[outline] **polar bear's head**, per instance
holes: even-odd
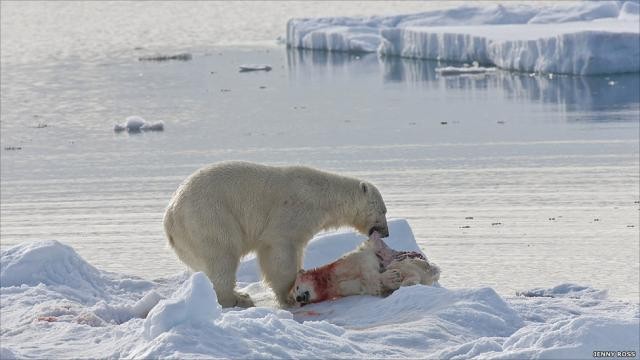
[[[304,305],[310,303],[317,302],[319,297],[316,291],[316,287],[315,280],[312,276],[306,275],[302,269],[298,275],[292,289],[292,296],[298,304]]]
[[[387,237],[389,234],[386,218],[386,214],[387,210],[381,195],[377,188],[373,184],[366,182],[360,182],[359,187],[359,206],[358,217],[356,227],[362,234],[370,235],[375,231],[379,232],[382,237]]]

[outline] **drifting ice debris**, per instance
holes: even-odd
[[[164,131],[164,121],[159,121],[152,123],[148,122],[139,116],[128,116],[124,124],[114,124],[114,132],[121,132],[126,130],[131,133],[137,133],[143,131]]]
[[[463,64],[463,67],[456,67],[452,66],[435,68],[435,71],[439,74],[444,76],[451,75],[479,74],[483,74],[491,72],[495,72],[496,67],[481,67],[477,62],[473,62],[472,67],[467,64]]]
[[[239,72],[261,71],[267,71],[267,72],[272,70],[272,67],[268,65],[262,64],[244,64],[239,66]]]
[[[182,54],[168,55],[156,55],[139,57],[138,60],[141,61],[159,61],[157,62],[173,60],[184,61],[188,61],[192,59],[192,55],[188,53],[180,53]]]

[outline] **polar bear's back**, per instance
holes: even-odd
[[[209,165],[198,170],[186,179],[175,192],[166,210],[164,222],[166,232],[172,247],[177,237],[198,239],[228,237],[237,239],[233,241],[239,253],[245,253],[255,248],[260,239],[266,237],[280,237],[284,234],[298,235],[302,238],[309,238],[318,230],[323,217],[316,213],[325,207],[321,204],[328,196],[326,190],[330,183],[344,182],[347,178],[301,166],[278,167],[237,161]]]

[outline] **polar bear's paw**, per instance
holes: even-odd
[[[390,269],[380,274],[381,282],[385,290],[389,291],[397,290],[402,284],[403,278],[402,274],[399,270],[395,269]]]
[[[235,306],[238,307],[244,308],[255,307],[254,303],[249,295],[245,293],[237,292],[234,291],[234,293],[236,300]]]

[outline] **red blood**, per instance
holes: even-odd
[[[314,288],[317,298],[312,301],[314,303],[331,299],[337,297],[337,296],[332,279],[335,272],[335,268],[339,265],[340,261],[338,261],[307,271],[303,276],[304,279],[311,279],[314,284]]]
[[[57,318],[52,316],[42,316],[37,318],[38,321],[53,322],[57,321]]]

